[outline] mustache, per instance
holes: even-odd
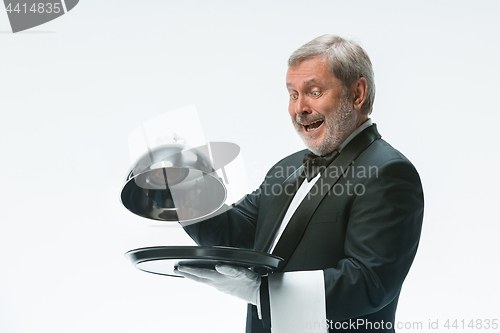
[[[311,123],[316,121],[321,120],[325,121],[325,116],[324,116],[320,114],[313,115],[308,114],[304,115],[296,115],[295,120],[295,122],[301,125],[302,125],[305,123]]]

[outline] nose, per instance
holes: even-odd
[[[297,115],[301,115],[313,113],[308,103],[307,102],[306,98],[300,96],[299,95],[295,101],[294,110]]]

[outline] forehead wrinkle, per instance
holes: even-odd
[[[318,83],[318,81],[314,78],[309,79],[303,80],[301,85],[306,87],[311,85],[314,84]],[[287,82],[287,87],[289,88],[293,88],[293,85],[289,82]]]

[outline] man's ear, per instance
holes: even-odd
[[[351,86],[350,93],[353,103],[353,108],[356,110],[360,110],[362,107],[366,99],[367,93],[367,82],[365,78],[361,77]]]

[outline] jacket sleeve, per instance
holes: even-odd
[[[258,189],[247,195],[238,202],[230,206],[225,205],[211,217],[200,222],[182,227],[197,244],[203,246],[228,246],[249,249],[253,249],[254,245],[256,228],[260,205],[261,195],[267,183],[264,181]]]

